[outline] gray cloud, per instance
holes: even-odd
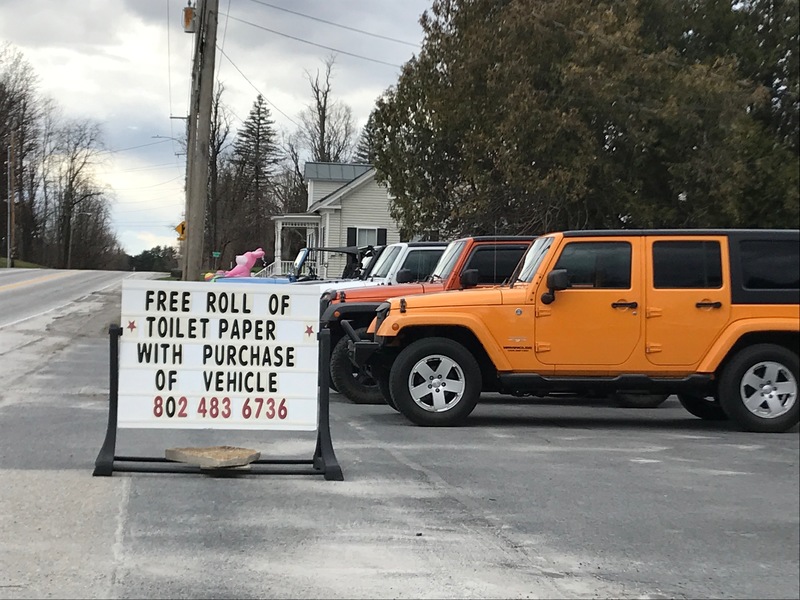
[[[62,0],[0,0],[0,42],[9,41],[18,47],[37,73],[43,95],[52,96],[70,118],[92,118],[102,123],[108,148],[127,148],[156,141],[152,135],[183,136],[183,121],[169,118],[187,115],[193,36],[184,32],[180,21],[185,0]],[[219,52],[217,56],[219,79],[227,87],[223,101],[238,118],[246,118],[258,90],[290,118],[272,110],[277,126],[286,133],[295,129],[291,122],[310,100],[306,71],[313,73],[322,67],[324,58],[336,52],[284,36],[291,36],[342,51],[401,66],[419,49],[343,29],[246,0],[219,0],[220,11],[239,20],[220,15],[218,43],[244,74],[240,74]],[[172,142],[116,153],[102,175],[116,191],[115,223],[128,252],[137,253],[154,245],[152,241],[175,242],[171,228],[181,220],[183,158],[175,156]],[[421,43],[420,14],[430,6],[430,0],[341,0],[336,2],[308,0],[264,0],[270,4],[381,35]],[[395,83],[401,69],[338,53],[332,88],[335,96],[351,106],[358,124],[364,124],[379,94]],[[270,33],[254,25],[285,34]]]

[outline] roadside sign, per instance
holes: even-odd
[[[330,434],[329,397],[330,330],[320,328],[320,286],[230,284],[223,286],[202,282],[180,282],[125,280],[122,285],[121,324],[109,326],[110,382],[108,422],[104,441],[96,459],[93,476],[112,476],[114,471],[165,473],[202,473],[237,466],[243,451],[248,457],[246,470],[227,470],[232,474],[268,475],[275,474],[323,475],[326,480],[343,481],[343,474],[335,455]],[[188,429],[316,431],[317,440],[313,456],[307,459],[257,458],[258,451],[233,447],[165,449],[164,456],[117,456],[116,443],[118,428],[171,430]],[[194,461],[210,450],[215,451],[213,464]],[[222,450],[226,460],[218,460]]]
[[[183,221],[173,229],[178,233],[178,238],[177,238],[180,242],[185,240],[186,227],[186,223],[187,222]]]
[[[212,251],[212,257],[215,258],[220,258],[221,254],[221,252],[217,251]]]
[[[201,282],[169,282],[125,280],[122,290],[122,334],[119,347],[119,389],[118,428],[137,428],[287,430],[316,430],[318,420],[317,402],[319,299],[318,286],[232,284],[223,287]]]

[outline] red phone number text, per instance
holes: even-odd
[[[234,416],[231,400],[227,397],[202,397],[196,407],[190,407],[187,398],[183,396],[176,398],[172,396],[155,396],[153,403],[153,415],[158,418],[188,418],[192,412],[204,418],[217,419],[227,419]],[[259,397],[253,398],[248,397],[242,405],[236,416],[245,419],[258,419],[262,418],[283,420],[287,418],[288,414],[285,398],[278,399],[270,397],[266,398]]]

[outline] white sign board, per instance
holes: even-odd
[[[276,284],[227,284],[125,280],[122,287],[118,417],[118,428],[249,429],[316,430],[318,421],[318,361],[319,287]]]

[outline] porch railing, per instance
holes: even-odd
[[[287,261],[283,260],[274,262],[255,274],[253,275],[256,277],[271,277],[281,275],[287,275],[293,272],[294,266],[294,261]],[[307,260],[304,264],[303,268],[304,274],[312,270],[317,274],[317,265],[316,261]],[[277,265],[280,264],[280,270],[278,274]]]

